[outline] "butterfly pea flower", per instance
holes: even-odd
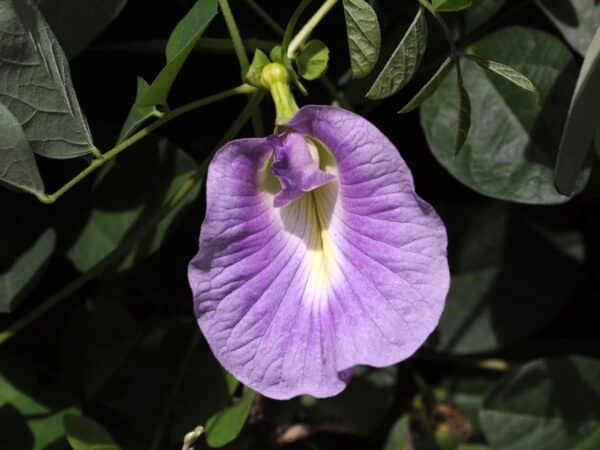
[[[270,398],[285,399],[304,394],[325,398],[341,392],[349,381],[353,368],[358,365],[382,367],[397,363],[412,355],[438,324],[449,285],[446,229],[433,208],[416,194],[412,175],[395,146],[372,124],[360,116],[338,107],[310,105],[296,111],[290,100],[290,119],[278,113],[278,131],[270,137],[237,139],[223,146],[216,154],[208,169],[206,191],[206,215],[200,231],[199,250],[190,263],[188,272],[198,323],[211,349],[224,368],[243,383]]]

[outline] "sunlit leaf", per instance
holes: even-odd
[[[310,40],[297,56],[295,60],[298,70],[298,74],[303,78],[307,80],[314,80],[320,78],[326,72],[329,61],[329,49],[321,40]]]
[[[10,312],[13,306],[28,293],[37,277],[41,274],[54,250],[56,241],[56,235],[53,229],[47,229],[16,259],[8,269],[0,271],[0,313],[5,313]],[[8,237],[4,233],[3,237]],[[2,251],[6,251],[5,247]]]
[[[597,0],[536,0],[537,3],[553,22],[557,27],[572,47],[576,49],[579,54],[584,56],[597,30],[600,26],[600,2]]]
[[[231,442],[239,435],[246,421],[255,396],[255,392],[248,388],[246,388],[242,397],[239,402],[220,411],[208,420],[205,427],[206,441],[209,446],[215,448],[222,447]]]
[[[577,356],[571,357],[556,357],[532,361],[509,375],[494,388],[485,400],[484,408],[480,411],[480,420],[487,439],[494,450],[529,450],[533,449],[556,450],[588,450],[600,448],[600,411],[597,406],[600,395],[600,360]]]
[[[44,185],[37,166],[34,155],[30,146],[17,119],[14,116],[4,105],[0,103],[0,181],[20,190],[36,194],[44,192]]]
[[[426,49],[427,43],[427,24],[424,9],[420,7],[414,19],[404,36],[384,66],[366,95],[370,99],[381,99],[391,96],[409,82],[416,72],[420,64]]]
[[[217,13],[217,0],[197,0],[193,7],[177,25],[171,34],[166,46],[166,65],[151,84],[145,95],[137,102],[141,106],[165,105],[171,88],[184,63],[203,33]]]
[[[429,98],[433,94],[440,84],[449,70],[452,68],[452,59],[447,57],[431,78],[418,92],[398,113],[408,113],[421,106],[423,102]]]
[[[378,60],[381,44],[381,33],[378,19],[376,14],[372,7],[364,0],[344,0],[343,2],[351,64],[352,73],[353,77],[357,79],[365,77],[371,72]]]
[[[93,146],[90,132],[85,118],[79,106],[71,80],[67,59],[54,35],[35,5],[30,0],[14,1],[0,2],[0,67],[2,71],[2,83],[0,83],[0,100],[18,120],[31,147],[34,152],[51,158],[70,158],[89,153]]]
[[[594,39],[589,47],[584,60],[569,110],[560,145],[555,174],[557,189],[565,195],[570,195],[574,192],[578,175],[591,148],[596,133],[600,128],[600,27]]]
[[[63,418],[64,427],[67,440],[73,450],[119,450],[119,448],[105,428],[96,422],[84,416],[72,414],[66,414]]]
[[[439,12],[454,12],[462,10],[471,7],[472,0],[433,0],[432,3],[435,10]]]
[[[504,78],[525,90],[532,92],[535,92],[535,87],[531,81],[524,75],[512,67],[498,62],[479,57],[476,55],[467,55],[465,56],[473,60],[482,67]]]
[[[496,198],[530,204],[552,204],[564,202],[569,199],[557,191],[554,184],[554,167],[561,134],[560,124],[564,123],[571,93],[575,85],[577,66],[568,48],[558,39],[547,33],[523,27],[509,27],[491,34],[472,45],[469,51],[513,67],[532,81],[538,92],[529,93],[467,59],[461,61],[465,85],[471,99],[472,121],[468,138],[459,154],[455,154],[455,138],[458,128],[456,113],[460,106],[460,95],[456,83],[455,69],[449,72],[436,91],[420,108],[421,120],[429,146],[437,160],[458,180],[481,194]],[[577,191],[582,190],[589,177],[589,170],[584,170],[579,175]]]

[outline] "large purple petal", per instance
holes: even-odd
[[[360,364],[386,366],[407,358],[420,346],[438,323],[449,284],[444,226],[432,208],[415,194],[411,173],[390,141],[365,119],[342,109],[323,106],[310,106],[301,109],[288,124],[293,130],[324,145],[334,157],[336,180],[309,192],[283,207],[275,208],[272,203],[280,188],[268,167],[274,149],[268,139],[244,139],[231,142],[220,150],[211,164],[207,180],[207,210],[200,236],[200,250],[190,264],[189,274],[199,325],[220,362],[242,382],[270,397],[282,399],[304,394],[320,397],[335,395],[346,386],[352,367]]]

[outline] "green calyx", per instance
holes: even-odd
[[[263,67],[260,76],[260,81],[263,86],[270,91],[276,110],[276,125],[280,125],[289,121],[294,115],[299,110],[290,87],[291,78],[285,66],[277,62],[271,62]]]

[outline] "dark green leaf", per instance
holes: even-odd
[[[90,44],[120,13],[126,4],[128,0],[36,0],[41,11],[51,27],[69,58],[73,58]]]
[[[414,447],[410,429],[410,418],[408,415],[404,415],[397,420],[393,426],[389,434],[383,447],[383,450],[413,450]]]
[[[512,67],[504,64],[478,57],[477,55],[465,55],[469,58],[473,60],[482,67],[501,76],[511,82],[525,90],[532,92],[536,91],[535,87],[531,81],[524,75]]]
[[[106,177],[94,193],[93,209],[83,229],[68,252],[68,256],[79,270],[87,271],[119,246],[145,222],[156,216],[167,200],[196,169],[196,163],[182,151],[176,148],[165,140],[157,141],[150,140],[140,143],[145,149],[128,153],[121,157],[115,167]],[[159,223],[153,235],[136,247],[121,267],[128,267],[158,249],[166,239],[168,231],[174,226],[181,213],[192,200],[199,189],[198,185],[190,196]],[[123,193],[123,186],[127,186],[127,190]]]
[[[473,0],[471,7],[462,12],[462,31],[466,34],[470,33],[487,22],[496,15],[506,3],[506,0]]]
[[[260,49],[256,49],[254,55],[252,62],[246,75],[246,79],[247,79],[249,83],[257,87],[263,87],[260,78],[262,71],[265,66],[271,62],[266,54]]]
[[[311,40],[305,45],[297,56],[295,60],[298,70],[298,74],[303,78],[307,80],[314,80],[323,76],[327,69],[329,60],[329,49],[321,40]]]
[[[197,0],[193,7],[177,25],[171,34],[166,46],[166,57],[167,63],[152,83],[146,93],[137,103],[141,106],[165,105],[171,88],[179,72],[190,53],[209,24],[217,14],[217,0]]]
[[[454,12],[466,9],[471,7],[472,1],[470,0],[433,0],[432,3],[435,10],[439,12]]]
[[[457,84],[459,92],[458,120],[457,135],[455,148],[455,152],[458,153],[462,148],[468,137],[471,125],[471,101],[468,93],[465,87],[459,60],[455,62],[456,68]]]
[[[600,26],[600,3],[596,0],[535,0],[538,4],[559,29],[565,38],[574,49],[581,55],[585,54],[597,30]]]
[[[576,294],[575,289],[581,281],[584,247],[581,235],[549,212],[539,221],[511,210],[507,204],[496,202],[490,204],[461,206],[453,205],[446,211],[442,209],[441,214],[448,227],[449,243],[449,258],[452,274],[450,290],[438,329],[430,342],[437,351],[456,354],[469,354],[495,351],[522,340],[549,323]],[[536,272],[531,272],[530,267],[536,267]]]
[[[31,147],[34,152],[51,158],[70,158],[89,153],[93,146],[92,139],[87,123],[78,103],[71,79],[67,60],[57,40],[35,5],[29,0],[5,1],[0,4],[0,58],[2,62],[2,82],[0,86],[0,100],[18,120]]]
[[[149,87],[148,83],[139,76],[137,79],[137,85],[135,101],[132,106],[130,111],[121,129],[118,141],[121,142],[132,134],[146,121],[152,117],[156,117],[159,113],[155,105],[147,106],[141,106],[137,103],[145,94],[148,91]]]
[[[84,416],[72,414],[66,414],[63,419],[66,437],[70,445],[73,450],[119,450],[119,448],[110,435],[100,424]]]
[[[414,19],[401,41],[392,54],[366,95],[370,99],[380,99],[388,97],[392,95],[408,83],[417,71],[427,46],[427,24],[424,9],[420,7]]]
[[[0,103],[0,182],[3,182],[15,188],[35,194],[44,193],[44,185],[37,166],[34,155],[30,146],[17,119],[14,116],[4,105]]]
[[[421,104],[433,94],[447,73],[452,67],[452,58],[446,58],[435,73],[430,79],[419,91],[398,113],[408,113],[421,106]]]
[[[600,26],[595,37],[587,51],[570,106],[560,145],[555,174],[557,189],[565,195],[571,195],[576,187],[577,175],[579,174],[592,145],[596,132],[600,126]]]
[[[472,104],[472,123],[468,139],[460,153],[455,155],[454,144],[458,126],[456,112],[460,105],[460,97],[454,73],[449,73],[432,96],[420,107],[421,121],[429,145],[435,157],[458,180],[481,194],[514,202],[534,204],[553,204],[567,201],[568,197],[561,195],[554,186],[554,167],[560,136],[560,124],[564,123],[572,90],[576,80],[576,64],[570,52],[561,41],[546,33],[522,27],[511,27],[497,31],[472,45],[471,51],[485,58],[491,58],[515,68],[533,82],[538,94],[528,93],[506,80],[491,73],[468,59],[462,62],[464,79]],[[583,188],[589,176],[589,169],[579,176],[578,190]]]
[[[508,376],[493,389],[486,399],[484,407],[480,413],[480,420],[487,438],[494,450],[529,450],[533,449],[556,450],[589,450],[600,448],[600,410],[598,406],[600,399],[600,361],[590,358],[574,356],[541,359],[530,362]]]
[[[85,302],[75,310],[66,325],[61,338],[60,356],[62,372],[71,386],[79,388],[86,398],[95,395],[123,363],[133,348],[138,338],[137,324],[126,309],[117,301],[101,297],[91,301]]]
[[[376,14],[372,7],[364,0],[344,0],[343,2],[351,64],[352,73],[353,77],[357,79],[365,77],[371,72],[378,60],[381,43],[381,33],[378,19]]]
[[[27,249],[13,262],[11,267],[0,272],[0,313],[6,313],[11,311],[11,307],[22,298],[30,289],[34,281],[41,273],[45,267],[55,249],[56,235],[53,229],[47,229],[32,243],[31,247]],[[2,237],[8,237],[4,233]],[[4,247],[2,251],[7,251]]]
[[[214,448],[222,447],[231,442],[238,436],[246,421],[255,396],[255,392],[248,388],[246,388],[242,397],[239,402],[220,411],[208,420],[205,427],[206,440],[209,446]]]

